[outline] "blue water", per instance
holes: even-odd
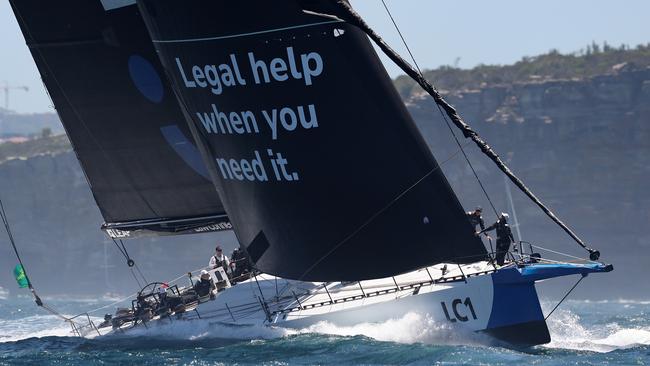
[[[144,330],[134,335],[83,339],[70,336],[68,327],[52,316],[44,314],[28,297],[0,299],[0,365],[217,365],[354,364],[377,365],[407,364],[412,365],[600,365],[650,365],[650,302],[617,300],[604,302],[568,301],[548,320],[553,340],[551,344],[522,351],[493,346],[487,337],[456,333],[435,323],[425,314],[411,314],[379,324],[367,324],[346,328],[324,323],[299,331],[263,328],[234,329],[225,327],[177,322],[173,325]],[[47,299],[49,304],[71,314],[98,307],[110,301]]]

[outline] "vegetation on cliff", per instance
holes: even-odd
[[[615,72],[622,69],[630,69],[650,67],[650,43],[632,48],[625,46],[615,47],[593,43],[580,51],[570,54],[560,54],[557,50],[552,50],[545,54],[533,57],[526,57],[512,65],[480,65],[471,69],[462,69],[450,66],[444,66],[434,70],[424,70],[425,77],[441,90],[454,91],[477,89],[487,86],[502,85],[510,85],[516,83],[533,83],[542,81],[564,79],[582,79]],[[49,120],[42,115],[50,115],[56,120],[56,114],[20,115],[4,115],[0,114],[0,118],[6,125],[11,119],[32,118],[28,120],[20,120],[20,125],[29,131],[28,136],[41,136],[38,138],[19,143],[0,143],[0,163],[11,159],[24,158],[46,154],[56,154],[72,150],[67,136],[58,134],[64,131],[59,122],[53,127],[51,122],[44,128],[40,120]],[[420,88],[409,77],[402,75],[393,82],[404,99]],[[58,135],[50,136],[53,132]]]
[[[561,54],[556,50],[552,50],[545,54],[533,57],[526,57],[512,65],[480,65],[471,69],[462,69],[450,66],[443,66],[437,69],[424,71],[425,78],[434,84],[438,89],[455,91],[460,90],[477,89],[487,85],[523,83],[559,79],[584,78],[610,73],[622,68],[641,68],[650,67],[650,43],[632,49],[624,45],[617,47],[613,47],[605,43],[601,45],[594,43],[579,51],[569,54]],[[406,98],[419,89],[409,77],[403,75],[395,79],[394,83],[401,95]]]
[[[64,134],[61,135],[47,136],[18,143],[13,143],[9,142],[0,144],[0,163],[13,159],[28,158],[40,155],[53,155],[71,150],[71,146],[68,137]]]

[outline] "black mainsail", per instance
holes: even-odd
[[[11,0],[11,4],[31,52],[88,180],[96,201],[106,222],[103,227],[112,237],[129,237],[144,233],[189,233],[229,229],[231,226],[181,110],[170,88],[136,5],[124,6],[127,2],[115,0],[75,0],[47,2],[35,0]]]
[[[343,22],[304,13],[298,1],[201,1],[139,0],[139,5],[155,46],[181,103],[199,134],[197,139],[210,157],[207,166],[216,173],[216,184],[240,242],[261,271],[288,278],[317,281],[366,279],[394,275],[439,262],[472,262],[486,257],[485,249],[465,217],[462,207],[423,140],[364,33]],[[311,8],[328,10],[329,0],[308,1]]]

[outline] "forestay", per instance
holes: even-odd
[[[182,105],[200,134],[199,140],[211,157],[208,164],[216,172],[217,186],[238,238],[260,270],[286,278],[323,281],[370,279],[397,274],[439,262],[472,262],[485,257],[486,251],[465,217],[461,206],[406,110],[383,67],[364,34],[348,24],[304,13],[298,1],[241,0],[237,1],[203,1],[139,0],[138,4],[160,56]],[[328,0],[308,1],[310,9],[328,9]]]
[[[144,232],[167,233],[188,233],[227,229],[231,227],[184,117],[170,88],[136,5],[124,6],[106,6],[120,1],[79,0],[53,1],[21,0],[10,1],[31,52],[88,180],[97,203],[106,222],[104,227],[113,237],[128,237]]]

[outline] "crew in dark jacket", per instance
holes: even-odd
[[[239,277],[246,273],[250,272],[251,268],[250,263],[248,257],[244,251],[239,248],[235,248],[231,255],[231,269],[233,274],[233,278]]]
[[[214,296],[212,292],[216,287],[208,272],[206,271],[202,271],[199,281],[194,284],[194,289],[199,297],[203,297],[209,295],[212,299]]]
[[[512,234],[511,230],[507,222],[509,215],[506,213],[502,213],[497,221],[492,225],[484,229],[477,233],[478,235],[484,232],[490,231],[496,229],[497,236],[496,251],[496,256],[497,264],[501,266],[504,264],[505,258],[511,244],[514,243],[514,238]]]
[[[477,226],[480,226],[481,230],[485,229],[484,221],[482,217],[482,209],[479,205],[474,211],[470,211],[466,213],[468,219],[472,225],[473,229],[477,231]]]

